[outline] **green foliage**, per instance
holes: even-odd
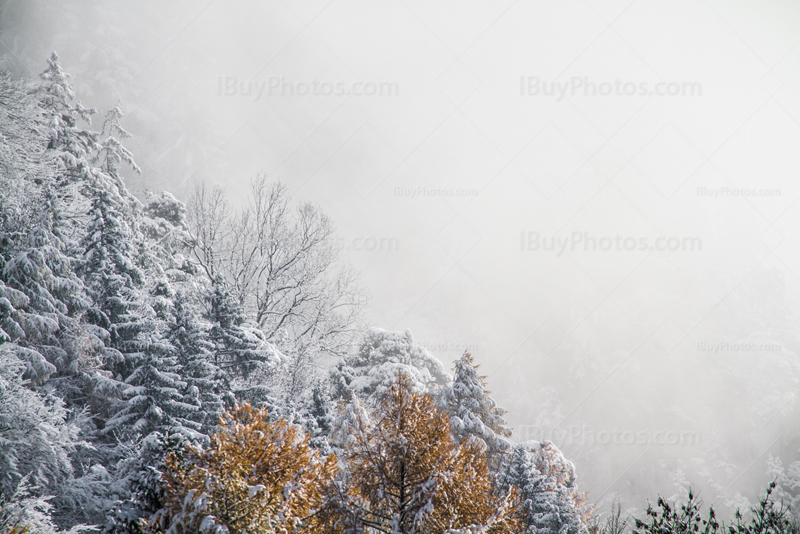
[[[769,485],[764,495],[760,500],[757,507],[752,508],[749,522],[744,520],[738,509],[735,515],[735,523],[728,528],[730,534],[794,534],[800,532],[800,527],[790,518],[789,509],[782,503],[775,502],[773,495],[777,483],[773,481]]]
[[[702,516],[700,509],[702,502],[689,490],[688,499],[685,503],[679,504],[675,503],[671,504],[659,496],[657,503],[659,510],[654,510],[649,505],[646,512],[647,522],[636,519],[635,524],[634,534],[687,534],[692,533],[713,534],[719,531],[720,525],[716,518],[715,510],[710,506],[706,520]]]

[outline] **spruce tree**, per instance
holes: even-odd
[[[309,437],[309,444],[313,447],[318,449],[325,455],[329,454],[332,450],[328,439],[334,426],[335,418],[335,406],[321,382],[313,386],[311,397],[305,400],[295,418],[295,422],[301,425]]]
[[[175,317],[170,338],[179,355],[178,360],[181,370],[181,375],[187,386],[187,398],[194,399],[201,412],[202,422],[201,432],[209,435],[214,431],[223,412],[234,405],[235,401],[228,375],[214,363],[214,343],[209,339],[208,325],[202,322],[196,313],[186,293],[178,293],[175,299]]]
[[[497,466],[501,460],[501,455],[512,448],[509,439],[512,433],[503,418],[506,411],[498,407],[487,391],[485,377],[479,375],[470,353],[466,352],[463,356],[455,362],[453,383],[442,389],[438,397],[439,405],[450,415],[452,432],[457,439],[462,442],[471,436],[477,438],[487,449],[491,463]]]
[[[254,384],[248,380],[255,371],[274,368],[281,360],[281,355],[258,328],[247,322],[239,304],[233,297],[220,276],[213,281],[211,294],[209,296],[210,311],[208,317],[211,324],[209,335],[213,345],[214,363],[229,376],[238,400],[247,401],[259,406],[276,404],[271,388],[260,383]]]
[[[398,372],[402,372],[412,380],[412,388],[418,392],[431,392],[448,384],[450,379],[442,364],[424,348],[416,344],[410,331],[400,332],[391,332],[371,327],[364,337],[356,353],[341,360],[331,372],[330,379],[334,399],[348,398],[350,394],[356,394],[362,398],[369,407],[377,407],[389,390]]]
[[[520,509],[527,534],[587,534],[593,530],[592,515],[592,507],[586,503],[586,495],[577,491],[574,467],[552,443],[545,442],[537,445],[522,444],[515,446],[501,468],[497,477],[501,490],[508,491],[515,489],[519,492],[521,504]]]

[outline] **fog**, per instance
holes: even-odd
[[[2,68],[36,78],[51,50],[57,51],[82,103],[103,110],[120,101],[133,139],[128,143],[144,173],[126,177],[133,191],[166,189],[185,199],[197,183],[222,185],[236,202],[245,201],[249,182],[260,172],[287,185],[294,200],[317,202],[336,224],[343,260],[353,264],[371,295],[364,322],[389,330],[406,330],[448,366],[465,350],[472,352],[519,441],[550,439],[577,465],[579,487],[603,510],[614,497],[637,509],[659,496],[672,497],[691,486],[723,512],[756,496],[769,480],[767,461],[778,457],[786,464],[800,459],[798,298],[800,291],[800,9],[798,2],[573,1],[420,2],[71,1],[10,0],[0,9]]]

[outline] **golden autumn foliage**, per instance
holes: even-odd
[[[208,529],[213,532],[215,526],[224,526],[230,534],[294,533],[307,528],[314,530],[314,512],[322,503],[322,491],[337,473],[337,460],[333,454],[323,460],[316,450],[309,448],[308,439],[299,428],[282,420],[270,423],[266,411],[245,403],[234,408],[222,416],[218,433],[213,435],[207,448],[189,447],[168,457],[163,471],[165,506],[149,526],[151,531],[166,530],[180,534]]]
[[[514,512],[516,492],[501,499],[493,495],[484,447],[476,441],[468,440],[461,446],[451,437],[449,417],[438,409],[430,396],[412,392],[410,379],[400,373],[374,418],[375,423],[358,432],[346,458],[350,469],[349,490],[341,509],[348,509],[352,518],[349,527],[366,527],[367,532],[442,533],[452,529],[465,529],[471,527],[488,527],[488,532],[502,533],[519,531],[520,523]],[[335,512],[328,515],[327,532],[347,532],[347,525]]]

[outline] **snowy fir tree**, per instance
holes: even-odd
[[[187,295],[179,292],[175,298],[174,307],[175,319],[171,326],[170,339],[177,352],[182,376],[186,383],[187,401],[197,405],[200,409],[199,414],[202,418],[201,431],[205,434],[211,434],[219,423],[219,419],[223,412],[235,404],[235,398],[228,375],[214,363],[214,345],[208,334],[209,327],[198,316]]]
[[[335,409],[336,407],[322,383],[319,383],[313,387],[311,396],[304,401],[293,418],[296,423],[302,426],[309,438],[309,444],[326,455],[332,452],[329,440],[336,417]]]
[[[329,436],[329,440],[336,450],[342,453],[354,447],[358,441],[359,436],[363,435],[371,425],[371,420],[368,412],[357,395],[350,395],[348,399],[341,401],[332,422]]]
[[[0,481],[0,494],[9,500],[24,479],[41,495],[54,495],[62,481],[68,478],[72,471],[69,455],[78,443],[78,427],[68,421],[68,414],[61,399],[51,395],[43,395],[30,389],[27,381],[22,378],[28,363],[18,358],[18,353],[11,344],[0,345],[0,428],[2,432],[0,443],[0,472],[4,473]]]
[[[549,534],[586,534],[596,529],[592,522],[591,506],[586,503],[586,496],[577,491],[574,467],[551,442],[538,443],[531,442],[515,446],[498,473],[498,480],[503,491],[508,491],[514,488],[519,492],[521,504],[520,508],[527,533],[533,534],[540,533]]]
[[[48,67],[39,75],[43,82],[37,89],[37,94],[49,128],[47,149],[53,151],[58,162],[58,184],[63,186],[70,182],[79,182],[90,179],[94,172],[91,161],[100,147],[100,133],[82,128],[79,121],[91,124],[91,117],[97,110],[84,108],[80,102],[74,102],[75,94],[68,80],[71,76],[63,71],[60,65],[60,59],[54,51],[48,60]]]
[[[236,396],[240,400],[247,401],[259,406],[274,406],[277,402],[273,389],[261,381],[251,380],[251,375],[256,372],[262,377],[282,361],[281,354],[259,329],[247,321],[241,307],[228,289],[220,276],[214,280],[209,298],[210,309],[208,319],[212,326],[209,332],[210,339],[214,345],[214,363],[228,375]]]
[[[479,375],[470,353],[466,353],[455,362],[453,382],[438,393],[438,404],[450,415],[452,430],[457,439],[462,442],[471,436],[477,438],[487,449],[490,460],[493,464],[499,464],[503,454],[511,448],[511,443],[508,439],[512,433],[502,416],[507,412],[498,407],[487,391],[485,377]]]
[[[213,326],[210,335],[215,344],[216,363],[234,375],[246,378],[261,366],[278,364],[280,360],[279,353],[258,328],[248,322],[240,306],[232,295],[227,289],[224,282],[218,278],[213,285],[213,292],[210,297],[211,310],[209,318]]]
[[[88,305],[82,284],[71,268],[71,261],[63,252],[63,244],[49,229],[49,213],[45,213],[26,236],[17,253],[5,261],[0,275],[5,285],[22,293],[26,304],[20,307],[26,312],[19,316],[18,328],[12,328],[16,333],[13,340],[41,354],[60,371],[78,372],[81,333],[76,320]]]
[[[448,384],[450,379],[441,362],[425,349],[415,344],[411,332],[407,330],[402,333],[391,332],[376,328],[372,328],[367,332],[356,353],[344,359],[332,370],[330,379],[335,398],[344,398],[353,393],[359,395],[370,407],[379,405],[383,397],[389,390],[398,372],[408,376],[412,383],[413,389],[418,392],[431,392]]]

